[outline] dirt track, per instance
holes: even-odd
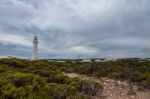
[[[111,79],[104,78],[100,79],[97,79],[92,77],[88,77],[83,75],[79,75],[75,73],[66,73],[68,74],[64,74],[71,78],[78,77],[82,78],[83,79],[89,80],[93,80],[100,83],[101,85],[102,83],[103,88],[104,88],[102,93],[97,93],[97,95],[91,98],[94,99],[150,99],[150,91],[148,90],[140,91],[136,85],[132,85],[130,84],[126,81],[118,81]]]

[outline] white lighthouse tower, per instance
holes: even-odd
[[[32,60],[37,60],[38,58],[38,37],[36,35],[33,40],[33,45],[32,56]]]

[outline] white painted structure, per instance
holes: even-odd
[[[36,35],[33,40],[33,45],[32,56],[32,60],[37,60],[38,58],[38,37]]]

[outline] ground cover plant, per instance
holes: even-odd
[[[56,66],[47,61],[31,61],[16,59],[0,59],[0,99],[88,99],[96,94],[95,90],[92,89],[91,84],[95,85],[96,88],[101,88],[99,84],[95,82],[82,80],[78,78],[69,78],[63,74],[63,72]],[[85,82],[86,84],[88,86],[85,86]]]

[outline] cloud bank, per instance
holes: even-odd
[[[82,58],[90,58],[111,57],[119,58],[122,57],[150,57],[150,44],[149,46],[150,38],[150,6],[149,8],[150,2],[149,0],[1,0],[0,3],[0,56],[10,55],[26,57],[31,57],[32,41],[34,34],[38,35],[39,39],[39,57],[44,58],[76,58],[80,56]]]

